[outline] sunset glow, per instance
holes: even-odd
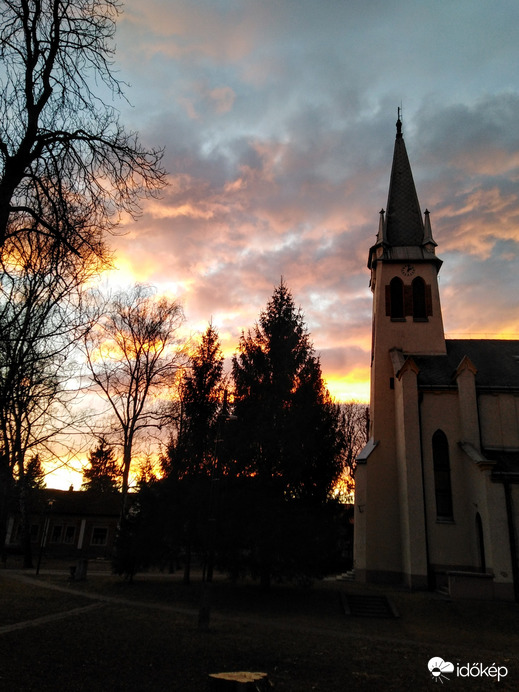
[[[182,303],[186,319],[182,333],[195,338],[211,322],[219,332],[228,371],[242,331],[253,327],[282,276],[304,316],[330,392],[338,401],[368,401],[372,302],[366,258],[377,232],[380,209],[386,205],[398,106],[403,106],[403,131],[422,210],[428,209],[440,259],[440,289],[446,334],[510,337],[518,336],[519,254],[519,91],[516,86],[519,48],[513,29],[519,20],[519,4],[506,0],[497,12],[487,3],[400,2],[394,3],[318,3],[314,1],[244,2],[128,0],[118,34],[116,59],[133,107],[121,103],[121,120],[149,146],[164,147],[169,183],[158,199],[147,200],[137,221],[125,219],[122,233],[110,238],[115,268],[102,279],[107,285],[121,287],[136,281],[150,283]]]

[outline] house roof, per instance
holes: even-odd
[[[419,369],[418,384],[423,387],[447,387],[455,385],[455,378],[457,369],[464,357],[468,357],[477,371],[475,376],[477,388],[493,390],[519,390],[519,340],[498,340],[494,339],[482,340],[446,340],[447,354],[430,356],[407,354],[411,355]]]
[[[121,508],[121,497],[119,493],[100,493],[92,491],[70,491],[46,488],[41,491],[40,504],[45,507],[52,501],[50,511],[54,514],[64,514],[89,516],[118,516]]]

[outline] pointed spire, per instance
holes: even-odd
[[[433,238],[432,233],[430,218],[430,213],[427,208],[424,213],[424,230],[423,245],[428,249],[434,253],[434,249],[437,245]]]
[[[424,228],[418,199],[402,133],[402,123],[400,117],[400,109],[398,109],[397,131],[395,143],[386,214],[386,241],[391,246],[421,246],[424,239]]]
[[[381,243],[385,242],[385,212],[382,208],[379,214],[379,226],[377,236],[377,243]]]
[[[370,249],[368,259],[368,267],[373,270],[379,260],[396,260],[407,259],[433,261],[439,271],[442,262],[435,254],[436,243],[433,239],[428,209],[422,216],[402,133],[401,109],[398,108],[397,130],[386,211],[380,210],[376,242]]]

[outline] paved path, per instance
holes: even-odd
[[[0,634],[42,624],[92,611],[104,605],[119,605],[127,607],[161,611],[190,617],[196,624],[199,614],[199,609],[156,602],[138,601],[77,590],[70,586],[55,584],[28,575],[20,570],[0,570],[0,578],[15,579],[42,588],[63,592],[94,601],[89,605],[34,619],[0,627]],[[211,623],[232,623],[244,625],[255,625],[280,630],[337,637],[344,640],[359,639],[375,642],[406,646],[411,648],[428,646],[427,640],[404,637],[396,627],[394,632],[378,633],[350,629],[345,622],[344,627],[328,626],[324,623],[315,625],[289,618],[258,615],[223,613],[211,611],[210,618]],[[457,646],[460,652],[466,650],[469,654],[474,646],[459,642]],[[502,651],[501,654],[515,659],[518,654]]]
[[[44,616],[16,623],[10,625],[0,626],[0,635],[14,631],[21,630],[30,627],[37,626],[70,617],[74,617],[77,615],[94,610],[102,606],[102,603],[96,603],[72,609],[65,611]]]
[[[71,587],[52,583],[27,575],[21,571],[0,571],[0,577],[16,580],[42,588],[70,594],[95,601],[92,605],[76,608],[49,616],[45,616],[13,625],[0,626],[0,634],[13,630],[59,619],[97,608],[107,603],[165,611],[183,615],[194,616],[198,614],[198,610],[179,606],[174,606],[167,604],[138,601],[92,593],[87,591],[80,591]]]
[[[28,575],[21,570],[0,571],[0,577],[17,580],[38,587],[70,594],[95,601],[91,606],[76,608],[53,615],[45,616],[16,624],[0,627],[0,634],[26,627],[34,626],[92,610],[104,604],[122,605],[128,607],[155,610],[188,616],[196,622],[199,615],[199,609],[154,602],[140,601],[76,590],[70,586],[55,584]],[[211,611],[210,618],[211,623],[232,622],[247,625],[267,626],[277,630],[304,632],[312,634],[330,635],[347,639],[359,637],[358,633],[349,632],[349,628],[328,627],[324,625],[312,625],[287,618],[276,618],[271,616],[234,614]],[[387,642],[388,636],[373,635],[365,633],[362,638],[376,641]],[[416,641],[409,639],[396,639],[392,636],[390,641],[407,645],[415,645]]]

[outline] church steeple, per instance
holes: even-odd
[[[373,360],[372,386],[380,386],[383,392],[389,378],[395,374],[385,370],[389,363],[385,360],[390,349],[400,349],[409,353],[422,354],[438,354],[446,352],[437,275],[442,263],[435,253],[436,245],[432,235],[429,210],[425,211],[422,217],[411,169],[402,134],[402,125],[399,113],[388,197],[387,213],[381,209],[376,243],[370,249],[368,265],[371,270],[370,286],[374,295],[373,312]],[[375,374],[376,370],[380,371],[381,364],[384,373],[380,380]]]
[[[442,263],[435,255],[436,244],[432,236],[430,220],[428,210],[422,218],[419,202],[402,132],[402,124],[399,108],[396,126],[397,131],[395,141],[386,211],[381,209],[376,243],[370,250],[368,265],[372,269],[378,260],[398,261],[405,258],[417,261],[434,261],[438,270]]]
[[[424,239],[424,228],[417,194],[402,132],[402,124],[399,116],[398,118],[393,160],[386,212],[385,240],[391,247],[402,246],[421,246]]]

